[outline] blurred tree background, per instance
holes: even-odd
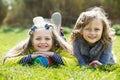
[[[32,19],[37,16],[43,16],[45,18],[50,18],[52,13],[56,12],[57,11],[61,13],[62,17],[62,25],[67,26],[73,25],[77,19],[80,13],[91,7],[98,6],[102,6],[108,14],[109,19],[112,21],[112,24],[119,24],[120,22],[120,5],[119,6],[120,0],[0,0],[0,25],[9,25],[11,27],[29,27],[33,24]]]

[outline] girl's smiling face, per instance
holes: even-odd
[[[83,28],[82,33],[83,38],[87,41],[89,45],[93,45],[98,41],[100,40],[102,35],[103,29],[103,25],[101,20],[99,19],[95,19],[89,23]]]
[[[33,35],[32,44],[35,50],[38,51],[49,51],[52,47],[53,42],[52,38],[52,34],[50,30],[42,29],[36,29],[33,33]]]

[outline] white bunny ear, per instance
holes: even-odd
[[[44,21],[43,17],[39,16],[34,18],[33,17],[33,21],[34,25],[40,27],[44,22]]]
[[[58,12],[56,12],[52,14],[51,17],[51,22],[55,24],[57,32],[60,33],[60,29],[62,20],[62,17],[60,13]]]

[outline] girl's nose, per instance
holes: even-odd
[[[94,31],[90,31],[90,34],[96,34],[96,32]]]
[[[39,42],[44,43],[45,43],[45,40],[43,39]]]

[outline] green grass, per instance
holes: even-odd
[[[0,66],[0,80],[119,80],[120,78],[120,58],[119,53],[120,55],[119,49],[120,51],[120,46],[119,42],[120,40],[120,36],[116,36],[116,37],[113,44],[113,51],[114,51],[117,58],[117,64],[112,66],[102,66],[97,68],[87,67],[82,67],[82,68],[78,66],[72,66],[66,67],[68,66],[62,66],[58,68],[54,68],[50,67],[51,68],[45,68],[41,66],[36,65],[30,66],[23,66],[16,64],[18,65],[12,65],[6,64],[8,65],[2,65],[2,59],[6,52],[16,44],[23,39],[27,38],[28,34],[28,29],[24,29],[18,28],[14,29],[8,28],[1,28],[0,31],[0,61],[1,59]],[[66,32],[65,36],[69,39],[71,30],[72,29],[64,28],[65,34]]]

